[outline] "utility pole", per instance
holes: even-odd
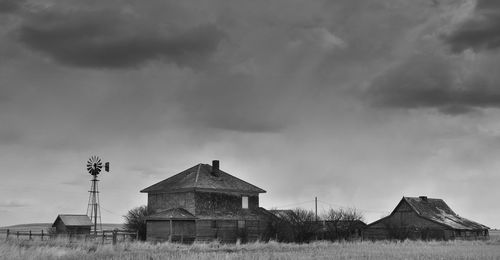
[[[317,197],[315,197],[315,221],[317,222],[318,221],[317,208]]]

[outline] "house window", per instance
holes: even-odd
[[[243,196],[242,199],[242,208],[244,209],[248,209],[248,196]]]
[[[246,220],[238,220],[238,228],[240,229],[244,229],[246,224],[245,221]]]

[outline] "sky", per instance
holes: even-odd
[[[314,208],[314,198],[318,197],[320,213],[330,208],[353,207],[360,210],[368,223],[389,214],[403,196],[425,196],[444,199],[457,214],[494,228],[499,228],[500,166],[500,2],[493,0],[380,0],[376,1],[328,0],[231,0],[181,1],[159,0],[0,0],[0,164],[0,226],[27,223],[51,222],[61,213],[86,214],[90,181],[85,165],[89,156],[96,155],[111,163],[111,171],[100,175],[99,182],[102,222],[119,224],[128,210],[147,203],[147,195],[140,190],[197,164],[220,160],[221,169],[266,190],[260,197],[260,205],[266,208]]]

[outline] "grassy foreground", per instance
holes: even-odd
[[[254,243],[238,245],[228,245],[216,243],[185,245],[167,243],[155,244],[136,242],[124,242],[115,246],[109,245],[100,245],[93,242],[70,242],[66,240],[33,241],[25,240],[13,240],[0,242],[0,259],[145,259],[149,260],[154,259],[500,259],[500,239],[487,241],[432,241],[428,242],[418,241],[390,242],[389,241],[340,243],[322,242],[317,242],[309,244],[285,244],[273,242],[267,243]]]

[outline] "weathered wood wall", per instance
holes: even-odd
[[[233,213],[242,210],[242,196],[238,194],[222,193],[196,192],[195,195],[195,203],[196,207],[195,214],[198,215],[211,215],[217,213]],[[248,204],[249,209],[255,209],[259,207],[259,200],[258,195],[248,196]]]
[[[226,220],[219,219],[215,220],[197,220],[196,223],[197,241],[207,241],[218,240],[227,243],[235,243],[238,239],[243,242],[260,240],[263,232],[266,225],[265,221],[259,220],[239,220],[244,222],[244,226],[238,226],[238,220]]]
[[[153,221],[149,220],[147,223],[147,241],[168,241],[172,234],[172,242],[191,242],[195,240],[196,234],[195,220],[172,220],[172,233],[170,230],[170,220]]]
[[[56,221],[55,225],[56,231],[56,233],[65,233],[66,231],[66,227],[62,221],[58,218]]]
[[[470,230],[454,230],[445,226],[421,217],[415,212],[411,208],[407,203],[402,203],[396,210],[393,215],[381,220],[378,222],[367,227],[363,232],[363,238],[372,240],[385,239],[401,239],[405,238],[414,239],[436,239],[440,240],[459,239],[473,240],[478,239],[484,239],[488,238],[488,232],[483,230],[472,231]]]
[[[156,212],[173,208],[183,208],[190,212],[191,214],[195,214],[195,197],[194,192],[184,192],[180,193],[148,193],[148,207],[150,207]]]
[[[373,240],[380,239],[403,238],[406,237],[416,239],[449,239],[451,235],[450,231],[444,232],[447,228],[442,225],[436,223],[428,220],[421,217],[412,210],[408,204],[402,204],[393,215],[381,220],[379,222],[369,226],[363,231],[363,235],[364,239],[369,239]]]
[[[56,232],[58,234],[90,234],[91,227],[89,226],[67,226],[59,219],[58,219],[55,224]]]

